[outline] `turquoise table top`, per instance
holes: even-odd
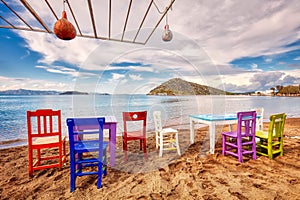
[[[235,114],[199,114],[197,115],[188,115],[191,117],[198,119],[200,119],[208,121],[212,121],[229,120],[237,120],[237,115]]]
[[[237,120],[237,114],[200,114],[196,115],[188,115],[191,117],[198,119],[200,119],[208,121],[218,121],[233,120]],[[256,119],[257,118],[259,118],[262,116],[257,115]]]

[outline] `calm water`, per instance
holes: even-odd
[[[129,111],[148,110],[148,117],[147,128],[149,132],[154,129],[152,114],[153,110],[162,110],[163,126],[174,126],[188,128],[189,123],[188,114],[198,114],[213,113],[217,114],[228,113],[233,113],[258,107],[264,107],[265,111],[265,122],[270,114],[276,113],[285,112],[289,118],[296,117],[300,117],[300,107],[299,98],[291,97],[261,97],[239,96],[185,96],[181,97],[159,96],[135,95],[85,95],[63,96],[18,96],[4,95],[0,97],[0,148],[18,145],[26,143],[27,134],[26,119],[26,111],[47,108],[62,110],[62,120],[63,134],[67,135],[67,130],[65,122],[65,118],[72,117],[95,116],[113,115],[117,118],[118,124],[118,133],[122,133],[122,118],[121,113],[124,111]],[[22,142],[10,142],[19,138]]]

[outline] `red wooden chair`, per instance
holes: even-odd
[[[142,150],[143,148],[144,154],[144,158],[147,159],[146,142],[146,129],[147,111],[140,111],[138,112],[123,112],[123,121],[124,125],[123,140],[123,148],[125,159],[126,161],[127,159],[127,153],[128,149],[127,142],[133,140],[140,140],[140,150]],[[138,124],[135,123],[139,121],[139,122],[142,122]],[[128,131],[129,129],[135,131]],[[139,130],[134,130],[137,129]]]
[[[27,111],[28,140],[28,162],[29,176],[33,176],[33,171],[49,168],[53,168],[57,167],[62,170],[62,166],[66,161],[66,136],[62,137],[61,120],[61,110],[54,111],[50,109],[43,109],[45,110]],[[41,150],[44,149],[48,149],[47,153],[43,151],[43,157]]]

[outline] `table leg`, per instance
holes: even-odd
[[[109,136],[110,140],[109,143],[110,159],[110,166],[114,166],[115,164],[115,159],[116,143],[116,124],[111,124],[109,130]]]
[[[195,123],[191,117],[190,119],[190,143],[193,144],[194,142],[194,133],[195,135],[194,130],[194,125]]]
[[[209,124],[210,140],[210,154],[214,154],[215,142],[215,132],[216,124],[213,122]]]

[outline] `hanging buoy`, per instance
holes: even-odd
[[[164,28],[164,30],[162,36],[162,40],[167,42],[172,40],[173,36],[173,35],[170,29],[169,30],[169,26],[167,23]]]
[[[76,30],[72,23],[68,21],[67,16],[65,11],[62,12],[62,17],[61,19],[56,21],[54,25],[54,32],[57,37],[63,40],[71,40],[75,38],[76,36]]]

